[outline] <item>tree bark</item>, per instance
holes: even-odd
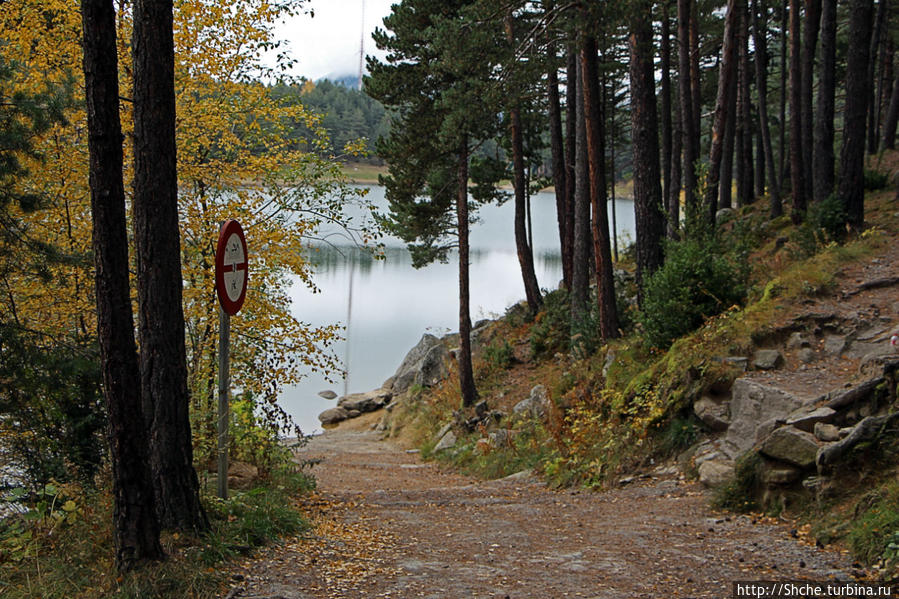
[[[806,210],[804,154],[801,145],[803,140],[802,129],[802,87],[800,15],[799,0],[790,0],[790,158],[791,191],[793,196],[791,217],[794,224],[800,224],[804,219]]]
[[[690,39],[690,64],[691,92],[693,103],[693,140],[694,146],[693,153],[695,157],[699,158],[701,153],[702,92],[701,83],[700,58],[699,35],[698,14],[700,5],[698,1],[692,0],[690,15],[689,31]],[[698,203],[701,198],[697,198]]]
[[[572,286],[569,293],[571,317],[572,337],[576,335],[586,316],[589,287],[589,247],[591,234],[590,229],[590,186],[588,170],[587,141],[587,133],[583,92],[581,88],[583,79],[581,62],[579,60],[576,68],[579,93],[576,99],[576,128],[575,173],[574,222]]]
[[[786,167],[786,132],[787,128],[786,113],[788,82],[787,78],[788,68],[787,61],[788,49],[788,0],[783,0],[781,6],[781,37],[780,60],[780,91],[779,98],[780,102],[779,119],[779,140],[778,171],[778,183],[782,194],[785,187],[787,174]]]
[[[136,349],[130,296],[128,246],[123,177],[122,131],[119,116],[119,100],[115,10],[111,0],[82,0],[82,14],[85,85],[88,124],[89,174],[93,226],[92,245],[94,254],[98,333],[104,392],[108,415],[108,438],[110,449],[114,503],[113,528],[116,566],[121,570],[128,570],[146,561],[163,559],[148,457],[146,429],[141,410],[138,359]]]
[[[728,0],[723,38],[722,57],[720,64],[717,91],[716,107],[714,112],[710,153],[710,160],[705,202],[710,212],[710,222],[714,224],[716,211],[718,207],[718,187],[724,144],[725,131],[728,119],[734,119],[736,115],[728,114],[730,92],[736,75],[735,70],[738,20],[743,7],[742,1],[734,0]]]
[[[632,131],[636,241],[636,277],[638,288],[638,304],[642,304],[643,290],[646,279],[661,266],[663,259],[662,239],[664,234],[663,209],[660,180],[655,89],[653,59],[652,1],[644,0],[634,6],[634,13],[631,19],[630,48],[631,119]]]
[[[144,417],[150,428],[150,461],[160,522],[165,529],[202,530],[209,526],[199,499],[199,483],[194,469],[189,414],[182,291],[175,137],[174,54],[171,0],[137,0],[134,5],[133,54],[134,90],[134,187],[133,210],[137,263],[141,389]]]
[[[772,219],[782,215],[782,207],[780,195],[780,181],[776,171],[773,153],[767,106],[767,6],[763,0],[759,6],[759,0],[752,0],[752,6],[754,43],[756,51],[755,61],[757,89],[759,100],[759,114],[761,141],[764,147],[765,159],[769,182],[769,211]],[[764,193],[764,189],[760,189],[758,193]]]
[[[750,84],[751,76],[748,55],[748,37],[749,31],[747,6],[744,0],[740,9],[738,23],[739,31],[737,36],[739,63],[738,69],[739,75],[737,79],[739,88],[738,92],[739,120],[742,125],[743,135],[741,139],[741,159],[738,165],[740,174],[738,184],[738,206],[744,206],[753,202],[755,194],[753,187],[754,181],[753,153],[752,140],[752,120]]]
[[[843,141],[840,158],[841,164],[838,194],[847,216],[847,224],[855,230],[860,231],[864,222],[864,161],[866,126],[866,114],[868,105],[870,82],[867,69],[870,59],[870,46],[867,42],[872,36],[872,0],[851,0],[849,6],[849,40],[847,58],[846,96]]]
[[[836,82],[835,78],[836,58],[837,12],[837,0],[823,0],[821,19],[821,61],[819,81],[817,114],[815,121],[814,150],[813,154],[814,166],[814,200],[821,203],[833,193],[835,176],[834,169],[834,138],[835,96]]]
[[[678,0],[677,8],[678,30],[678,46],[680,102],[683,131],[683,177],[687,219],[696,217],[697,193],[697,179],[695,167],[695,163],[698,156],[698,150],[694,132],[695,125],[693,91],[691,80],[690,29],[690,13],[693,6],[693,0]]]
[[[600,329],[601,338],[606,339],[618,337],[619,326],[615,296],[613,268],[611,254],[606,189],[605,131],[600,106],[600,96],[596,39],[588,36],[584,41],[581,52],[582,89],[584,98],[584,113],[592,210],[592,235]],[[658,168],[658,154],[656,154],[656,165]]]
[[[471,407],[479,400],[473,373],[470,336],[471,332],[470,307],[469,254],[468,170],[469,157],[467,140],[463,140],[458,152],[459,156],[457,183],[456,212],[458,241],[459,245],[459,318],[460,348],[457,360],[459,370],[460,390],[463,407]]]
[[[668,217],[667,222],[667,238],[673,240],[677,240],[680,222],[680,200],[682,168],[682,150],[684,137],[680,104],[676,94],[673,94],[674,116],[674,128],[672,136],[672,155],[669,194],[666,200]]]
[[[814,136],[813,88],[815,56],[821,18],[822,0],[804,0],[806,12],[802,57],[802,125],[803,175],[803,181],[805,185],[804,194],[807,199],[813,198],[813,158]]]
[[[542,299],[534,267],[534,260],[526,218],[529,212],[529,192],[526,181],[521,112],[517,100],[513,99],[513,105],[509,110],[513,168],[513,184],[515,197],[514,230],[516,249],[528,306],[532,315],[536,315],[542,306]],[[512,18],[509,14],[505,20],[506,37],[510,45],[514,44],[514,36],[512,28]]]
[[[562,128],[561,110],[558,75],[555,64],[549,70],[547,79],[548,97],[548,114],[549,118],[551,155],[560,244],[560,252],[562,257],[563,279],[565,287],[570,286],[571,250],[571,240],[568,234],[567,220],[570,216],[570,210],[568,204],[568,186],[566,160]],[[555,59],[555,47],[551,45],[549,51],[551,60]]]
[[[893,89],[888,111],[884,122],[883,133],[883,140],[882,144],[884,149],[894,149],[897,126],[897,122],[899,122],[899,73],[894,78]]]
[[[664,185],[662,191],[662,196],[665,206],[670,206],[668,199],[671,194],[672,144],[671,78],[670,16],[669,12],[670,0],[663,0],[661,18],[660,60],[661,77],[660,86],[661,145],[662,171]]]
[[[730,115],[725,126],[723,144],[723,154],[721,162],[719,189],[719,208],[732,208],[733,170],[736,136],[737,77],[733,77],[728,91],[727,106],[727,114]]]
[[[567,257],[569,278],[565,281],[567,290],[572,290],[574,271],[574,255],[576,187],[577,125],[577,109],[579,90],[577,67],[577,51],[575,43],[570,43],[567,52],[566,79],[566,116],[565,149],[566,171],[566,235],[569,245],[568,255],[563,254],[564,261]]]
[[[867,133],[867,150],[869,154],[876,154],[879,138],[877,134],[875,80],[877,63],[882,49],[885,25],[887,20],[887,10],[888,4],[887,0],[879,0],[870,39],[869,61],[866,66],[868,79],[867,102],[867,116],[868,120]]]

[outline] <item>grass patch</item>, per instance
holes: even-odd
[[[718,487],[715,491],[712,503],[714,507],[740,513],[744,513],[756,510],[760,507],[755,499],[760,485],[759,473],[763,459],[756,453],[752,452],[740,457],[735,466],[735,474],[732,480]]]
[[[346,162],[341,164],[341,171],[344,176],[353,183],[362,184],[379,184],[379,175],[387,173],[387,167],[359,162]]]
[[[248,492],[236,493],[227,502],[204,496],[204,504],[211,523],[211,530],[199,536],[164,533],[162,540],[168,558],[164,562],[149,565],[121,576],[114,569],[112,533],[112,496],[106,491],[86,492],[71,486],[60,489],[59,509],[70,508],[62,521],[50,511],[28,524],[9,519],[0,524],[0,595],[7,599],[42,598],[150,598],[221,597],[226,581],[219,571],[222,563],[236,556],[246,554],[285,535],[297,534],[308,526],[299,510],[296,498],[314,488],[314,480],[295,469],[284,467],[274,472],[265,484]]]

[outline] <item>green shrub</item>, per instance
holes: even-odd
[[[504,339],[500,342],[495,342],[486,347],[484,351],[484,360],[493,368],[501,370],[507,369],[511,367],[515,361],[514,351],[508,340]]]
[[[546,354],[551,354],[558,351],[567,351],[570,339],[570,306],[566,289],[559,289],[545,294],[543,310],[537,315],[535,323],[531,329],[530,336],[531,351],[534,356],[540,356]]]
[[[899,530],[899,485],[893,482],[880,489],[873,491],[861,499],[856,506],[857,518],[853,524],[848,536],[849,545],[854,556],[867,564],[874,563],[886,553],[888,559],[894,559],[897,552],[896,547],[890,548],[890,544],[895,544],[896,534]]]
[[[665,264],[649,277],[645,285],[643,305],[638,318],[643,327],[645,338],[650,345],[663,349],[668,347],[675,339],[698,328],[707,319],[744,300],[748,275],[748,264],[724,248],[719,238],[709,235],[668,244]]]
[[[759,471],[763,460],[757,453],[751,452],[738,459],[735,466],[735,473],[733,479],[717,488],[712,502],[714,507],[743,513],[755,510],[759,507],[756,499],[756,495],[760,482]]]

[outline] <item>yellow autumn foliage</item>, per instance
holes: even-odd
[[[274,49],[273,27],[300,5],[259,0],[179,0],[175,4],[177,136],[186,336],[195,439],[199,458],[211,447],[219,309],[214,293],[214,253],[220,222],[233,217],[243,224],[250,252],[249,289],[243,311],[232,319],[232,384],[255,398],[273,420],[284,419],[273,404],[282,386],[297,382],[307,370],[333,372],[340,366],[327,348],[339,337],[337,326],[317,328],[299,321],[291,314],[289,290],[295,278],[313,287],[306,249],[322,228],[338,225],[364,243],[375,235],[364,222],[352,222],[345,208],[365,202],[360,193],[346,184],[337,166],[288,144],[290,128],[299,122],[318,135],[317,147],[327,147],[326,135],[316,116],[301,106],[272,99],[261,79],[276,76],[278,68],[265,65],[263,57]],[[21,326],[53,336],[94,335],[93,274],[89,257],[91,232],[87,145],[80,49],[81,26],[77,3],[61,0],[7,0],[0,4],[0,56],[16,64],[15,88],[33,91],[74,77],[77,105],[68,115],[68,122],[36,141],[42,160],[29,164],[30,175],[21,183],[47,199],[43,210],[19,215],[33,236],[73,257],[52,265],[49,278],[11,270],[0,283],[7,301],[0,304],[0,319],[16,320]],[[126,194],[130,192],[130,5],[118,4],[121,116],[124,133]]]

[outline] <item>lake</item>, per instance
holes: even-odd
[[[441,335],[458,330],[458,259],[453,255],[448,264],[433,264],[417,270],[413,268],[404,243],[397,238],[385,238],[386,260],[376,261],[356,248],[322,246],[316,253],[316,283],[321,293],[314,294],[299,282],[295,283],[291,292],[294,315],[301,320],[316,326],[337,323],[347,326],[344,336],[348,339],[335,345],[336,354],[344,361],[348,376],[329,383],[321,376],[312,374],[299,384],[284,389],[278,402],[293,418],[305,434],[320,432],[319,413],[336,405],[336,400],[324,400],[317,393],[329,388],[339,394],[367,391],[378,387],[393,374],[405,355],[426,332]],[[479,208],[479,221],[471,228],[471,321],[503,315],[507,307],[523,299],[524,291],[514,241],[513,225],[514,205],[510,200],[502,205],[489,205]],[[541,288],[555,289],[562,277],[554,193],[540,192],[532,195],[533,241],[536,272]],[[634,212],[632,200],[619,198],[616,202],[617,232],[620,241],[634,239]],[[367,186],[369,201],[386,213],[384,190],[381,186]],[[351,312],[349,308],[350,287],[352,291]]]

